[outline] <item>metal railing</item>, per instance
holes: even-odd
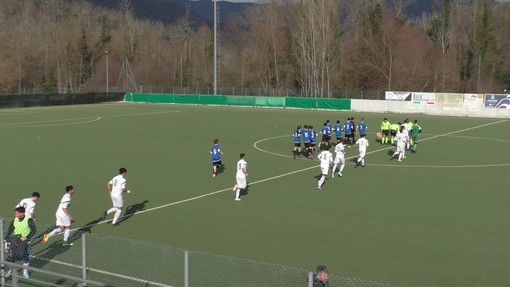
[[[11,286],[13,287],[24,286],[28,283],[33,286],[53,286],[57,287],[62,285],[59,282],[67,281],[81,286],[114,287],[110,285],[101,282],[77,277],[42,269],[29,266],[25,266],[18,264],[2,260],[0,260],[0,263],[2,267],[0,278],[1,276],[0,286]],[[26,278],[20,275],[21,270],[26,270],[31,273],[31,278]],[[52,284],[49,280],[44,280],[44,278],[56,278],[56,284]],[[9,277],[6,279],[7,270],[11,271]],[[6,280],[10,278],[10,282]]]
[[[15,262],[7,262],[4,245],[1,245],[0,260],[2,267],[2,286],[21,286],[19,282],[30,283],[31,286],[75,286],[79,285],[102,286],[109,284],[113,286],[146,286],[168,287],[181,286],[188,287],[203,286],[210,287],[219,286],[224,287],[233,286],[254,287],[311,286],[311,271],[298,268],[241,258],[188,250],[166,245],[110,236],[101,236],[91,233],[92,229],[100,220],[95,220],[72,232],[69,241],[75,244],[71,247],[62,245],[62,235],[55,235],[45,244],[41,243],[42,235],[54,229],[37,221],[38,235],[31,239],[30,266],[26,267]],[[368,287],[389,287],[388,285],[360,279],[343,277],[330,274],[329,279],[331,286]],[[25,268],[32,273],[28,279],[17,276],[5,278],[5,268]],[[0,219],[0,237],[4,238],[4,219]]]

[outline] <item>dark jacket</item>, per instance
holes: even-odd
[[[28,221],[27,221],[30,231],[28,235],[26,236],[28,241],[34,236],[37,230],[34,222],[32,219],[28,219]],[[8,228],[5,238],[3,238],[7,240],[11,235],[17,236],[14,226],[15,219],[16,220],[21,220],[16,217],[11,222]]]

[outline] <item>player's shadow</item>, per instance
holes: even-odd
[[[218,175],[223,173],[226,168],[224,164],[217,166],[216,171],[216,172]]]
[[[63,246],[63,242],[62,239],[63,233],[55,234],[55,237],[50,238],[49,241],[53,241],[51,244],[47,245],[41,250],[34,254],[30,264],[34,267],[41,268],[44,266],[54,258],[67,251],[72,246]],[[91,233],[91,229],[98,224],[102,220],[99,218],[85,224],[84,226],[76,230],[72,231],[67,242],[72,243],[80,239],[84,233]],[[41,242],[42,240],[43,234],[48,233],[58,227],[56,226],[52,226],[33,239],[33,245]]]
[[[86,224],[82,227],[72,232],[69,238],[69,242],[73,242],[76,241],[81,238],[84,233],[91,233],[91,229],[101,222],[101,218],[98,218]]]
[[[63,246],[63,242],[61,238],[59,239],[50,238],[50,240],[55,240],[50,244],[46,245],[43,249],[35,253],[31,253],[31,263],[30,263],[32,267],[41,268],[52,261],[56,257],[68,251],[72,246]],[[62,236],[60,233],[57,238]]]
[[[249,193],[249,184],[247,184],[245,189],[241,189],[240,194],[240,196],[247,196]]]
[[[319,181],[322,176],[322,174],[319,174],[313,177],[318,181]],[[327,175],[325,179],[325,180],[322,186],[324,186],[329,179]]]
[[[131,217],[137,212],[141,211],[145,209],[146,205],[149,201],[147,200],[142,201],[144,202],[137,203],[129,206],[125,209],[125,213],[124,214],[117,222],[117,224],[127,220]]]
[[[308,158],[310,157],[310,153],[307,151],[301,151],[299,155],[299,157],[303,157]]]
[[[394,152],[392,149],[389,149],[387,153],[388,156],[393,156]]]

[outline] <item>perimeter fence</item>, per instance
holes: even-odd
[[[38,233],[31,241],[30,264],[31,269],[30,278],[17,277],[3,278],[10,266],[4,265],[2,270],[2,286],[77,286],[85,286],[88,280],[96,284],[89,284],[89,286],[119,286],[148,287],[152,286],[165,287],[183,286],[188,287],[226,287],[233,286],[253,287],[312,286],[308,279],[312,271],[287,266],[204,252],[192,251],[166,245],[146,242],[111,236],[100,236],[90,232],[92,227],[100,221],[91,222],[84,227],[72,232],[69,240],[74,246],[62,246],[62,235],[52,236],[46,244],[42,244],[42,235],[55,227],[37,223]],[[330,286],[339,287],[390,287],[389,285],[360,279],[342,277],[330,274],[329,278]],[[0,219],[0,234],[3,239],[11,219]],[[2,243],[1,250],[1,263],[6,264],[7,255]],[[13,278],[24,284],[16,285]],[[22,268],[20,264],[14,267]]]
[[[248,96],[271,97],[289,97],[312,98],[349,99],[385,100],[385,90],[333,90],[318,96],[310,96],[304,90],[298,89],[256,88],[234,87],[218,87],[215,95],[233,96]],[[107,93],[145,93],[189,95],[197,94],[208,95],[214,95],[214,89],[211,87],[192,87],[160,86],[144,86],[140,85],[135,88],[126,88],[119,86],[110,86]],[[106,87],[88,87],[83,89],[66,91],[47,90],[40,88],[6,91],[0,91],[0,96],[5,95],[19,95],[23,96],[34,95],[59,94],[68,94],[79,93],[83,94],[92,93],[106,93]]]

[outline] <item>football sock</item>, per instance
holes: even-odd
[[[318,187],[321,187],[323,184],[325,180],[325,176],[323,175],[322,175],[318,182]]]
[[[107,212],[107,214],[109,214],[113,212],[116,212],[117,210],[117,208],[114,207],[110,208]]]
[[[239,199],[240,194],[240,190],[242,190],[238,188],[237,190],[236,188],[236,197],[234,198]]]
[[[116,224],[118,219],[119,218],[121,213],[121,209],[117,209],[117,210],[114,215],[114,217],[112,221],[112,224]]]
[[[56,227],[58,228],[56,228],[49,233],[48,234],[48,238],[60,232],[60,228]]]
[[[341,173],[343,170],[345,166],[345,164],[342,164],[340,167],[339,171],[337,172]]]
[[[67,242],[70,234],[70,229],[68,228],[67,227],[64,231],[64,236],[63,241],[66,242]]]

